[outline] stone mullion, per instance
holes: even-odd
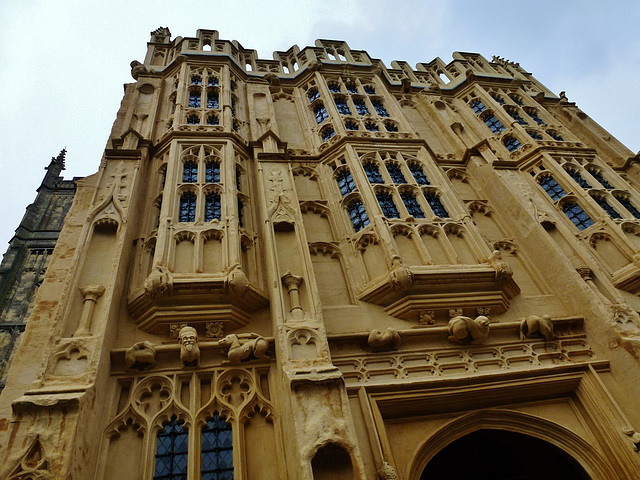
[[[228,265],[224,265],[225,268],[235,264],[241,264],[242,252],[241,254],[238,197],[238,192],[235,178],[236,158],[236,154],[232,144],[228,143],[224,149],[220,169],[221,180],[223,184],[221,198],[224,208],[224,216],[227,220],[227,228],[225,237],[222,242],[226,242]],[[247,212],[245,208],[245,217]]]
[[[176,204],[179,200],[177,193],[177,184],[181,174],[180,145],[177,141],[173,141],[169,153],[169,158],[166,169],[165,185],[162,194],[162,202],[160,212],[160,216],[158,224],[157,237],[152,267],[159,264],[167,265],[168,263],[171,246],[169,241],[172,237],[174,214],[177,208]]]
[[[233,114],[231,108],[231,75],[229,65],[224,65],[221,71],[219,101],[222,112],[222,123],[224,131],[229,133],[233,131]]]

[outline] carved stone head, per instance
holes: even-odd
[[[181,347],[180,358],[181,356],[181,361],[184,367],[191,366],[199,366],[200,354],[200,350],[198,344],[197,332],[195,328],[188,326],[184,326],[179,332],[178,336]]]

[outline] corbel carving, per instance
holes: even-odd
[[[269,347],[268,341],[260,335],[250,333],[248,334],[231,334],[220,340],[218,344],[223,347],[228,348],[227,354],[228,364],[238,364],[252,356],[260,360],[270,360],[270,358],[266,353]]]
[[[181,363],[183,367],[200,367],[200,350],[198,344],[197,332],[195,328],[189,326],[185,326],[181,328],[178,336],[181,347],[180,354]]]
[[[145,370],[153,367],[156,362],[155,356],[156,352],[155,346],[150,341],[142,341],[135,344],[126,350],[125,355],[125,365],[128,370],[132,369]]]
[[[168,268],[163,265],[155,265],[152,271],[145,281],[144,286],[145,294],[152,298],[157,298],[163,296],[171,295],[173,285],[173,281],[171,273]]]
[[[378,330],[372,330],[368,337],[367,343],[371,348],[381,350],[390,350],[399,348],[400,344],[400,336],[395,328],[389,327],[384,331]]]
[[[635,431],[632,427],[627,429],[623,429],[623,433],[628,436],[631,442],[633,443],[635,451],[638,452],[640,451],[640,433]]]
[[[555,338],[553,327],[550,316],[546,314],[542,315],[543,316],[533,315],[529,316],[522,320],[520,327],[520,339],[523,340],[527,338],[533,338],[541,336],[545,338],[545,340],[549,341]]]
[[[228,268],[227,275],[227,283],[232,292],[240,296],[244,296],[249,283],[248,279],[246,275],[241,268],[240,264],[236,263]]]
[[[398,480],[398,475],[396,469],[391,465],[385,461],[379,469],[378,467],[377,474],[380,480]]]
[[[496,279],[499,282],[506,282],[512,278],[513,273],[510,267],[502,258],[501,252],[495,249],[488,258],[482,262],[493,267],[496,271]]]
[[[464,316],[458,316],[451,319],[448,325],[449,340],[455,343],[464,344],[476,344],[481,343],[488,337],[490,329],[489,319],[485,316],[480,315],[474,319]]]

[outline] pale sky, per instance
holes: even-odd
[[[636,34],[640,18],[640,2],[633,0],[598,1],[594,0],[537,1],[513,0],[502,2],[475,0],[386,0],[260,1],[152,0],[0,0],[0,84],[4,93],[0,124],[0,163],[5,173],[0,176],[0,253],[4,252],[29,203],[33,201],[48,161],[64,147],[68,149],[65,179],[95,173],[123,94],[122,84],[132,82],[129,64],[134,58],[143,62],[150,31],[160,26],[170,27],[172,38],[194,36],[197,29],[218,29],[221,39],[238,40],[243,47],[256,49],[260,57],[271,59],[273,50],[288,50],[294,43],[303,48],[319,38],[345,40],[352,49],[364,50],[389,66],[392,60],[404,60],[413,65],[439,57],[449,63],[453,51],[477,52],[490,59],[493,54],[516,61],[555,93],[565,90],[567,97],[636,153],[639,149],[640,99],[636,92],[640,70],[640,37]]]

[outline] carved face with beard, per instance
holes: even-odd
[[[198,344],[197,332],[194,327],[186,326],[179,331],[179,339],[181,346],[180,356],[182,364],[185,367],[199,366],[200,356],[200,350]]]

